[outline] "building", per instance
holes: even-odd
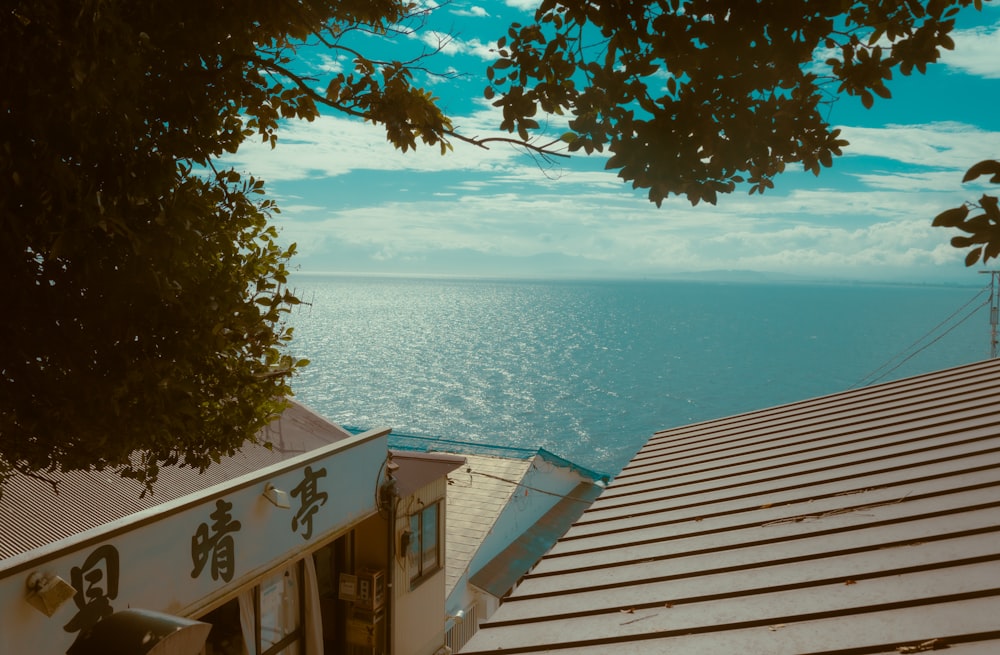
[[[58,496],[45,481],[17,475],[5,485],[0,500],[0,654],[165,653],[168,638],[170,653],[215,655],[246,652],[255,655],[326,653],[428,655],[444,651],[444,526],[446,476],[466,461],[457,455],[390,453],[387,428],[353,435],[295,403],[261,435],[274,446],[250,445],[201,474],[189,468],[163,467],[153,494],[142,495],[143,486],[104,470],[59,474]],[[149,634],[161,640],[150,651]],[[109,638],[119,651],[106,650]]]
[[[503,599],[556,541],[580,516],[602,489],[607,477],[573,464],[543,449],[535,451],[510,448],[480,447],[480,452],[464,451],[466,462],[448,475],[446,540],[447,554],[445,607],[448,619],[445,644],[456,651],[474,635],[480,622],[490,617]]]
[[[395,655],[411,654],[447,653],[445,646],[446,613],[444,603],[446,583],[446,552],[444,527],[447,519],[447,475],[465,463],[465,457],[451,454],[394,451],[392,462],[398,464],[396,498],[392,509],[395,519],[393,552],[394,596],[392,641],[382,650],[371,651],[373,655],[383,652]]]
[[[915,653],[946,648],[958,655],[1000,653],[1000,360],[993,360],[656,433],[461,650],[466,655],[491,653],[661,653],[836,654]]]

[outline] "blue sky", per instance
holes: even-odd
[[[954,231],[929,226],[935,214],[988,191],[987,184],[960,184],[964,171],[977,161],[1000,157],[1000,6],[988,1],[982,13],[969,10],[959,16],[954,49],[924,75],[898,76],[888,84],[894,96],[866,111],[856,99],[844,97],[836,102],[829,119],[852,144],[819,178],[795,168],[776,179],[776,188],[761,196],[740,191],[720,198],[718,204],[692,206],[683,198],[669,198],[659,209],[604,168],[604,156],[578,156],[544,170],[529,156],[502,144],[487,151],[458,142],[446,157],[426,146],[404,154],[392,149],[380,128],[330,113],[311,123],[293,122],[281,127],[277,149],[249,142],[225,163],[264,179],[283,212],[275,218],[284,239],[298,243],[299,253],[292,265],[305,272],[547,277],[655,277],[723,270],[755,271],[802,278],[981,283],[976,270],[963,267],[963,253],[948,245]],[[445,47],[428,62],[435,71],[461,73],[454,79],[428,77],[417,82],[434,92],[460,132],[480,137],[498,133],[499,114],[482,97],[491,45],[512,21],[528,22],[535,2],[509,0],[505,2],[454,2],[437,8],[425,30],[389,45],[370,39],[370,56],[430,43],[450,33]],[[302,63],[319,77],[342,69],[346,63],[326,52],[311,52]]]

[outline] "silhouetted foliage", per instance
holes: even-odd
[[[406,151],[418,141],[439,145],[450,125],[427,92],[411,85],[407,64],[371,61],[353,52],[354,71],[331,77],[324,96],[286,67],[297,48],[309,43],[343,51],[341,36],[362,30],[384,36],[414,16],[415,6],[397,0],[194,2],[136,2],[121,0],[16,0],[0,9],[0,59],[5,91],[0,97],[0,274],[5,298],[0,337],[0,481],[13,470],[44,477],[56,470],[111,467],[152,485],[161,464],[176,463],[202,468],[239,448],[283,409],[293,371],[302,364],[283,349],[292,334],[281,319],[298,301],[285,286],[291,248],[282,248],[268,219],[277,209],[258,180],[215,168],[213,162],[252,136],[273,143],[280,119],[317,117],[317,99],[330,108],[383,125],[392,144]]]
[[[965,260],[966,266],[972,266],[981,261],[985,263],[1000,256],[1000,210],[997,196],[983,194],[978,203],[969,202],[941,213],[933,221],[934,226],[957,228],[969,234],[969,236],[956,236],[951,239],[951,246],[962,249],[969,248]],[[1000,184],[1000,160],[986,160],[976,164],[967,171],[962,181],[969,182],[987,174],[991,183]],[[970,216],[971,211],[976,209],[980,212]]]
[[[745,185],[752,194],[773,187],[773,178],[794,163],[818,175],[847,144],[824,117],[824,106],[840,94],[856,96],[869,108],[877,97],[889,98],[888,82],[896,71],[906,76],[939,59],[941,49],[951,49],[955,14],[969,4],[981,9],[982,0],[796,0],[739,2],[724,0],[542,0],[531,24],[514,24],[497,44],[499,57],[490,68],[486,97],[503,110],[503,127],[523,137],[538,126],[539,113],[568,114],[570,131],[564,137],[573,152],[610,151],[607,166],[636,188],[648,189],[649,199],[659,205],[670,193],[715,204],[718,195]],[[815,65],[819,53],[826,66]]]

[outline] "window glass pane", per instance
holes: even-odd
[[[407,559],[410,581],[414,580],[420,576],[420,514],[415,514],[410,516],[410,524],[409,528],[410,534],[410,542],[407,551]]]
[[[264,579],[260,586],[260,618],[262,651],[266,651],[299,627],[299,596],[297,578],[297,567],[293,567],[273,577]]]
[[[233,599],[209,613],[197,619],[212,625],[204,651],[206,655],[244,655],[245,649],[239,614],[239,608],[237,599]]]
[[[437,568],[438,564],[438,503],[426,507],[422,513],[422,573],[426,574]]]

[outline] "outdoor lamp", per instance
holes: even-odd
[[[278,508],[289,509],[291,506],[287,493],[277,488],[271,483],[267,483],[263,495],[266,499]]]
[[[62,605],[76,594],[75,588],[57,575],[46,577],[37,571],[28,576],[26,584],[28,589],[27,599],[30,604],[50,618]]]

